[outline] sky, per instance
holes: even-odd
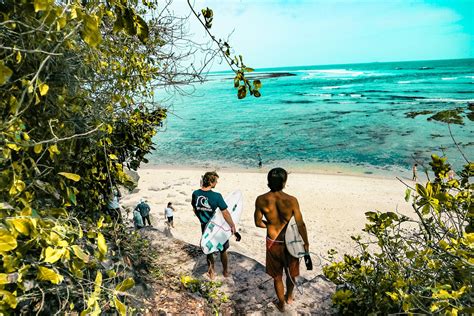
[[[243,54],[246,65],[256,68],[393,61],[424,60],[467,58],[474,58],[474,0],[338,0],[194,0],[195,9],[208,7],[214,10],[213,33],[218,38],[227,39],[230,33],[229,42],[236,54]],[[190,28],[196,40],[205,40],[205,35],[198,21],[190,19]],[[183,12],[187,10],[185,0],[175,0],[176,10]],[[226,69],[226,65],[214,63],[212,70]]]

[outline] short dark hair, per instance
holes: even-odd
[[[282,168],[273,168],[275,169],[270,170],[267,177],[268,182],[268,186],[272,192],[281,191],[283,188],[287,180],[287,175],[288,175],[286,170]]]
[[[168,206],[172,205],[172,202],[168,202]]]
[[[214,171],[210,171],[212,172],[206,172],[202,178],[202,186],[204,187],[208,187],[218,179],[216,178],[219,178],[218,174]]]

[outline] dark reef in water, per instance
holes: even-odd
[[[409,112],[405,113],[405,117],[408,118],[414,118],[419,115],[424,115],[431,114],[434,112],[429,110],[425,110],[423,111],[417,111]]]
[[[296,76],[296,74],[287,72],[277,72],[273,73],[260,73],[250,74],[246,74],[246,78],[250,80],[262,79],[273,78],[281,77]],[[226,78],[223,80],[227,80],[232,79],[232,80],[235,78]]]
[[[280,102],[287,104],[306,104],[315,103],[314,101],[308,100],[283,100]]]

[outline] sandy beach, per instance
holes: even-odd
[[[310,251],[314,253],[315,269],[311,272],[301,271],[309,277],[321,274],[322,264],[327,263],[320,258],[326,255],[328,250],[333,249],[343,253],[350,253],[355,250],[350,236],[360,234],[365,224],[364,212],[377,210],[382,211],[397,211],[403,214],[412,215],[411,205],[404,200],[405,185],[393,177],[354,175],[307,173],[292,173],[291,168],[285,191],[298,198],[305,222],[307,226],[310,243]],[[151,167],[146,167],[139,170],[140,178],[138,188],[131,194],[124,196],[121,204],[126,208],[133,208],[141,198],[147,199],[151,209],[151,218],[154,228],[165,230],[164,208],[168,202],[172,202],[176,209],[175,216],[175,228],[170,229],[173,237],[191,244],[198,245],[200,240],[200,228],[199,223],[193,212],[190,204],[192,191],[199,187],[200,176],[207,170],[195,169],[178,169]],[[240,222],[237,226],[243,238],[239,243],[232,239],[230,250],[246,255],[263,264],[265,263],[265,230],[255,227],[253,218],[255,198],[259,195],[268,191],[266,177],[268,170],[264,169],[251,170],[217,170],[220,177],[215,191],[222,193],[224,197],[235,190],[241,190],[244,197],[244,209]]]

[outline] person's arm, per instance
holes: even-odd
[[[306,226],[303,220],[302,214],[299,207],[299,203],[295,197],[293,205],[294,213],[295,220],[300,234],[303,239],[304,243],[304,248],[307,253],[309,252],[309,243],[307,233]]]
[[[254,220],[256,227],[265,228],[267,228],[267,223],[264,219],[263,221],[263,213],[259,207],[258,198],[257,199],[255,203],[255,207]]]
[[[229,211],[226,209],[222,211],[222,214],[224,218],[229,225],[231,229],[232,234],[234,234],[236,232],[236,228]]]
[[[194,214],[197,216],[198,216],[197,213],[196,206],[195,208],[196,203],[196,199],[197,199],[195,194],[193,192],[192,197],[191,203],[193,210]]]

